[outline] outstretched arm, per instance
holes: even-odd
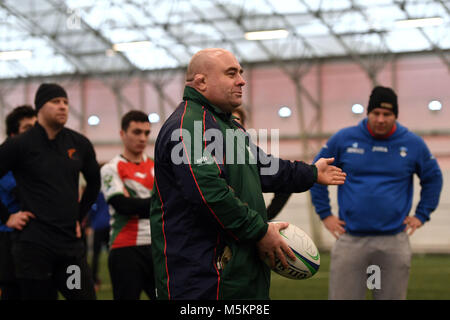
[[[315,164],[318,170],[317,171],[318,174],[317,179],[317,183],[325,185],[340,185],[344,184],[346,178],[346,174],[340,168],[331,165],[335,159],[333,158],[320,158]]]
[[[317,213],[320,217],[325,227],[335,238],[339,238],[341,234],[345,233],[345,221],[341,220],[336,216],[332,214],[327,184],[341,184],[345,181],[346,175],[338,166],[339,160],[339,135],[334,135],[321,150],[314,160],[316,160],[315,164],[318,168],[318,183],[313,186],[310,191],[313,204]],[[330,176],[328,175],[334,171],[337,176]],[[329,165],[335,161],[336,166],[331,166]]]

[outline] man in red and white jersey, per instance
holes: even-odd
[[[151,246],[150,224],[149,220],[150,200],[154,177],[154,161],[144,153],[150,133],[150,123],[146,114],[140,111],[133,110],[125,114],[122,118],[120,135],[124,146],[123,153],[117,156],[101,168],[102,190],[110,208],[111,222],[110,250],[108,263],[113,289],[114,300],[138,300],[142,291],[145,291],[150,299],[155,299],[155,292]]]

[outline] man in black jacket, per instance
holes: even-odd
[[[42,84],[36,93],[35,106],[38,113],[38,122],[34,127],[23,134],[8,140],[0,148],[0,176],[11,170],[17,182],[20,201],[20,211],[10,215],[4,205],[0,203],[0,218],[9,227],[15,229],[13,240],[13,253],[17,276],[24,299],[55,299],[54,290],[58,289],[67,299],[95,299],[94,285],[86,260],[84,243],[81,239],[80,222],[96,199],[100,186],[100,175],[94,149],[89,140],[80,134],[65,127],[68,117],[68,99],[66,91],[58,84]],[[80,171],[86,179],[87,186],[79,203],[78,185]]]

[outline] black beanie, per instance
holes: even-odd
[[[374,108],[382,108],[390,110],[393,112],[396,118],[398,117],[398,107],[397,96],[394,91],[390,88],[378,86],[373,89],[371,93],[367,110],[368,115]]]
[[[63,88],[57,84],[51,83],[44,83],[39,86],[39,87],[36,93],[35,100],[35,108],[37,113],[41,107],[47,102],[55,98],[62,97],[67,98],[67,94],[64,88]]]

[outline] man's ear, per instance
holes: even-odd
[[[194,84],[195,88],[201,92],[203,92],[205,91],[207,87],[206,82],[206,75],[202,74],[195,74],[193,82],[194,82]]]

